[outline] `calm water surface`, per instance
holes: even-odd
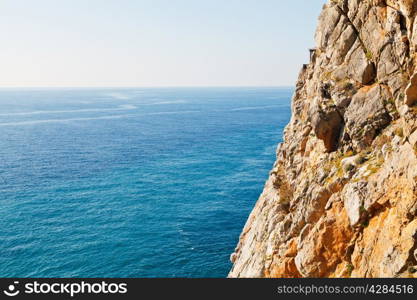
[[[281,141],[283,128],[289,122],[291,89],[275,88],[169,88],[163,89],[98,89],[0,90],[0,252],[0,277],[225,277],[230,269],[229,255],[233,251],[243,226],[262,189],[274,160],[277,143]]]

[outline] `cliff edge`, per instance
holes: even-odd
[[[235,251],[231,256],[233,267],[228,277],[417,277],[417,17],[417,0],[332,0],[323,7],[315,37],[317,47],[311,50],[311,61],[301,69],[292,103],[292,118],[284,133],[284,141],[278,148],[276,161],[263,191],[244,228]]]

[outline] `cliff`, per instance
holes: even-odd
[[[284,141],[278,148],[276,161],[263,191],[244,228],[235,252],[230,257],[234,264],[229,277],[417,277],[417,69],[417,0],[333,0],[323,7],[315,37],[317,47],[311,50],[311,61],[301,69],[292,103],[292,118],[284,133]]]

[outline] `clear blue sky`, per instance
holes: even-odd
[[[308,60],[308,48],[314,46],[313,37],[318,15],[326,0],[86,0],[1,0],[0,5],[0,87],[75,86],[242,86],[283,86],[293,85],[301,65]]]

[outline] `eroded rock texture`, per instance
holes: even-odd
[[[338,0],[333,0],[324,6],[316,34],[316,49],[312,50],[311,62],[301,70],[293,99],[291,120],[285,131],[285,142],[277,149],[277,159],[263,192],[247,222],[235,252],[231,257],[234,264],[229,277],[417,277],[417,144],[417,0]]]

